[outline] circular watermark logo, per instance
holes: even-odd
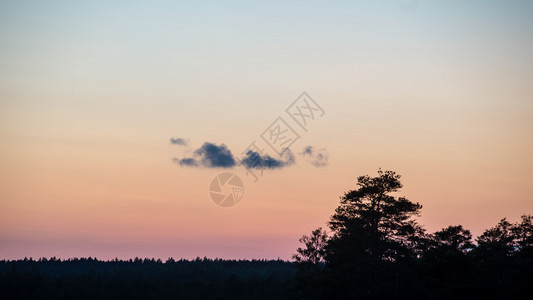
[[[230,207],[236,205],[241,199],[243,195],[244,191],[244,185],[241,179],[236,175],[232,173],[222,173],[215,177],[214,177],[210,184],[209,189],[210,196],[213,202],[219,206],[224,207]]]

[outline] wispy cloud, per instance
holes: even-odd
[[[175,138],[171,137],[173,138],[170,138],[170,142],[171,144],[180,145],[186,146],[188,143],[188,141],[182,138],[177,137]]]
[[[329,155],[326,149],[322,148],[318,149],[311,146],[306,146],[303,150],[299,155],[303,156],[305,160],[309,163],[310,163],[316,167],[323,167],[328,165],[328,159]]]
[[[249,150],[244,157],[240,162],[245,168],[258,169],[276,169],[286,167],[291,165],[295,163],[294,156],[290,150],[286,148],[286,151],[284,151],[282,159],[276,159],[268,155],[261,155],[257,152]]]

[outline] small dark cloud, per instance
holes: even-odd
[[[184,139],[180,138],[170,138],[170,142],[171,144],[180,145],[186,146],[188,143],[188,141]]]
[[[329,155],[326,149],[322,148],[321,149],[317,149],[311,146],[308,146],[303,149],[303,151],[299,154],[304,157],[306,161],[310,163],[316,167],[320,167],[327,166],[328,164],[328,159]]]
[[[282,159],[277,159],[272,157],[268,155],[261,155],[257,152],[251,150],[247,151],[245,157],[239,163],[249,169],[276,169],[285,167],[294,164],[294,156],[290,150],[286,149],[283,153]]]
[[[279,169],[293,165],[295,162],[295,157],[293,153],[290,149],[286,149],[283,153],[281,157],[273,157],[267,154],[263,155],[257,152],[251,150],[247,151],[243,158],[239,161],[235,158],[230,150],[224,144],[218,145],[206,141],[202,146],[194,151],[191,157],[179,158],[173,158],[173,162],[181,166],[212,168],[231,168],[237,166],[243,166],[248,169]],[[316,151],[310,146],[303,150],[310,152],[305,155],[316,155],[316,166],[322,166],[323,154],[314,152]],[[327,155],[325,159],[327,165]]]
[[[223,143],[219,146],[213,143],[206,142],[198,149],[194,151],[193,157],[180,159],[176,158],[173,159],[174,162],[182,166],[192,166],[196,167],[198,166],[210,168],[230,168],[235,166],[236,162],[234,157],[230,150]]]
[[[196,159],[192,158],[185,158],[181,159],[175,158],[174,157],[173,162],[182,166],[198,166],[198,162]]]
[[[200,162],[203,166],[210,167],[217,167],[230,168],[236,165],[236,161],[231,152],[223,143],[219,146],[213,143],[205,142],[200,149],[195,150],[195,156],[200,157]]]

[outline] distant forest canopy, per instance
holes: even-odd
[[[504,219],[474,240],[469,230],[460,225],[452,225],[430,234],[416,222],[423,205],[392,195],[402,188],[399,175],[392,171],[379,171],[376,177],[366,175],[358,177],[356,189],[346,192],[328,223],[329,232],[319,227],[300,239],[302,245],[293,256],[294,262],[279,260],[234,260],[212,259],[179,260],[139,259],[102,261],[92,258],[59,260],[55,258],[25,259],[0,262],[0,294],[7,299],[114,299],[118,298],[139,299],[374,299],[531,299],[533,294],[533,216],[524,214],[519,222],[511,223]]]
[[[46,258],[35,259],[31,258],[26,258],[18,260],[0,260],[0,275],[9,275],[36,272],[42,274],[57,276],[77,274],[114,272],[118,270],[125,271],[144,271],[151,269],[158,271],[172,271],[174,275],[181,276],[188,281],[205,281],[211,278],[216,279],[228,278],[232,275],[238,273],[246,277],[267,278],[279,271],[280,277],[287,278],[291,277],[297,272],[297,266],[293,263],[281,260],[266,260],[262,259],[244,260],[212,259],[205,257],[192,260],[168,258],[164,263],[161,259],[149,258],[137,258],[125,260],[116,259],[110,260],[100,260],[91,257],[85,258],[72,258],[62,260],[56,257]]]
[[[252,299],[256,298],[269,299],[284,299],[289,293],[288,288],[298,270],[297,266],[293,263],[280,260],[231,260],[213,259],[179,260],[169,259],[164,262],[154,259],[144,259],[101,261],[91,258],[61,260],[53,258],[35,260],[29,259],[10,261],[0,261],[0,299]]]

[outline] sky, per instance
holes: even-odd
[[[462,224],[476,236],[505,217],[512,221],[533,212],[533,1],[426,1],[420,0],[352,1],[0,1],[0,260],[30,257],[96,257],[102,259],[143,257],[174,258],[204,257],[289,259],[299,245],[298,238],[318,227],[325,227],[344,192],[356,188],[357,175],[376,175],[379,168],[401,174],[404,187],[399,194],[424,205],[419,221],[430,233],[449,225]],[[245,190],[238,204],[221,208],[211,200],[210,184],[219,174],[229,172],[241,179]],[[289,146],[290,155],[281,157],[260,136],[280,117],[300,136]],[[254,140],[265,151],[258,157],[278,162],[280,167],[267,168],[256,182],[243,160],[243,152]],[[323,111],[315,110],[304,131],[286,111],[304,91]],[[235,160],[228,165],[214,162],[211,150]],[[317,163],[304,154],[308,146],[324,156]]]

